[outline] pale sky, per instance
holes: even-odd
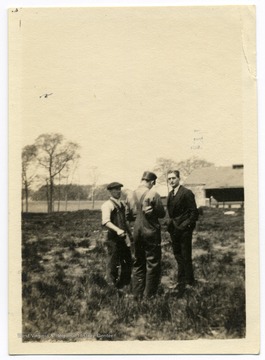
[[[240,10],[232,7],[213,7],[185,8],[163,8],[23,9],[13,15],[18,19],[18,33],[21,38],[21,98],[22,146],[30,144],[42,133],[57,132],[63,134],[66,139],[80,144],[80,166],[76,172],[74,182],[84,184],[90,183],[89,174],[91,167],[96,166],[100,174],[99,183],[121,181],[126,187],[133,188],[138,184],[144,170],[153,170],[156,158],[163,157],[180,161],[195,155],[221,166],[244,162],[242,126],[242,66],[246,66],[243,60]],[[52,94],[48,98],[40,97],[44,93]]]

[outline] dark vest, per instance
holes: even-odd
[[[125,207],[121,202],[121,206],[120,206],[116,203],[114,201],[110,200],[114,204],[114,208],[111,213],[110,219],[112,223],[121,229],[126,231],[126,222],[125,211]],[[111,238],[115,237],[116,238],[118,236],[114,230],[108,229],[109,237]]]

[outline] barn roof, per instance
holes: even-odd
[[[186,185],[204,185],[205,189],[228,188],[244,188],[243,177],[243,168],[221,167],[204,167],[206,168],[195,169],[188,177],[185,182]]]

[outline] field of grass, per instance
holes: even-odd
[[[205,208],[194,233],[193,247],[194,270],[197,283],[193,289],[187,291],[182,298],[177,298],[172,288],[176,283],[177,273],[177,265],[172,253],[169,237],[162,225],[162,276],[158,294],[155,299],[137,302],[130,296],[131,290],[129,285],[122,296],[106,282],[105,274],[106,266],[106,250],[103,233],[100,224],[100,212],[87,210],[49,214],[41,213],[22,214],[22,257],[23,341],[34,341],[133,340],[179,340],[204,338],[211,339],[222,339],[241,338],[245,336],[245,275],[244,232],[244,214],[242,209],[235,209],[234,215],[225,215],[222,209]]]

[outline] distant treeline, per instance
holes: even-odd
[[[105,200],[109,198],[109,193],[107,189],[106,190],[107,185],[99,185],[95,187],[91,185],[85,185],[70,184],[66,185],[54,185],[53,200],[57,201],[66,199],[69,200]],[[35,201],[43,201],[47,200],[47,186],[43,184],[38,190],[30,192],[30,198]]]

